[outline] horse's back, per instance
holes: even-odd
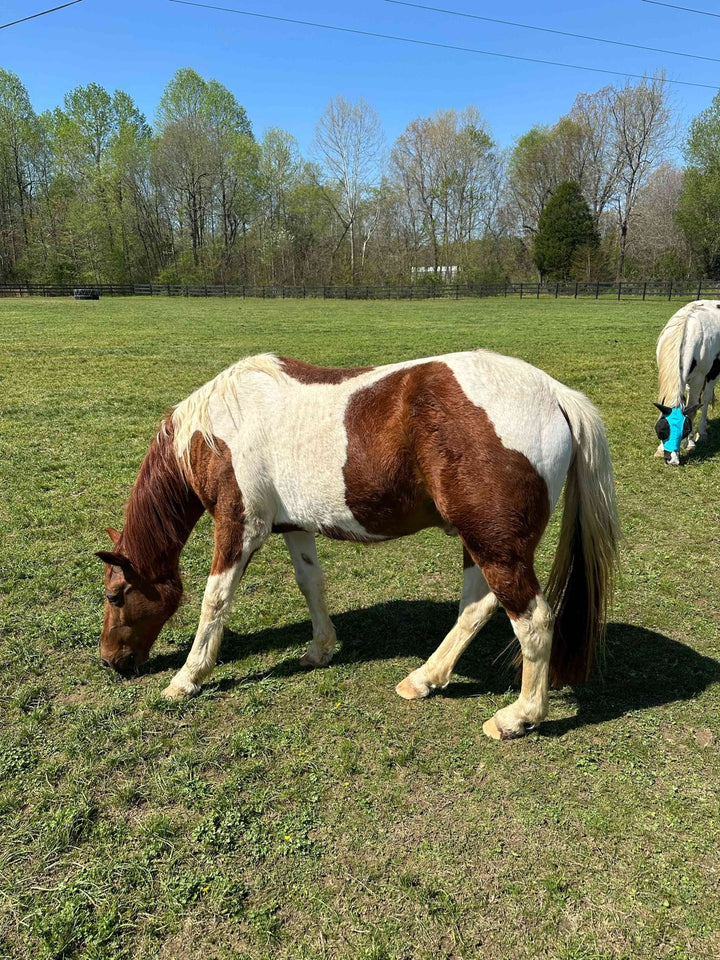
[[[559,385],[545,373],[521,361],[482,350],[407,361],[379,367],[325,368],[286,358],[275,358],[276,370],[264,372],[245,360],[223,388],[208,396],[208,414],[214,435],[228,446],[246,509],[277,525],[289,525],[355,539],[385,539],[434,525],[449,525],[435,498],[447,496],[448,484],[439,481],[441,474],[467,477],[477,490],[497,491],[523,474],[539,476],[550,510],[557,499],[572,455],[572,437],[556,396]]]

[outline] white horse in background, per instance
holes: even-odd
[[[658,400],[656,404],[662,415],[655,428],[661,441],[656,455],[665,456],[667,463],[678,464],[681,440],[686,439],[688,451],[694,449],[696,442],[706,439],[708,407],[714,398],[714,387],[720,375],[720,301],[698,300],[686,304],[670,318],[659,337],[657,345],[658,385]],[[692,432],[694,414],[701,405],[702,411],[696,434]],[[676,417],[679,427],[675,430],[671,424]]]

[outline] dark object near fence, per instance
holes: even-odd
[[[73,296],[75,300],[99,300],[100,296],[99,292],[97,290],[90,288],[77,288],[73,290]]]

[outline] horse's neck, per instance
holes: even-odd
[[[204,511],[204,507],[185,477],[173,449],[172,437],[161,433],[153,442],[142,464],[126,508],[126,522],[118,548],[125,551],[134,565],[152,579],[179,579],[179,557],[193,529]]]

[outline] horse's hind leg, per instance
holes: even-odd
[[[497,739],[510,739],[523,736],[528,728],[534,726],[546,717],[548,710],[548,675],[553,633],[554,616],[544,596],[538,591],[520,616],[514,616],[511,607],[508,611],[515,634],[519,641],[522,655],[522,679],[520,696],[514,703],[500,710],[482,726],[487,736]]]
[[[331,661],[336,645],[336,636],[335,629],[329,617],[326,604],[324,575],[318,560],[315,539],[311,533],[301,532],[284,533],[284,538],[293,563],[297,584],[307,601],[313,628],[313,639],[300,661],[304,665],[313,667],[326,665]]]
[[[458,618],[456,624],[423,666],[411,672],[396,688],[397,693],[406,699],[425,698],[432,690],[447,686],[456,662],[480,629],[492,617],[498,606],[498,600],[491,591],[483,575],[465,550],[464,555],[464,567],[463,588]]]

